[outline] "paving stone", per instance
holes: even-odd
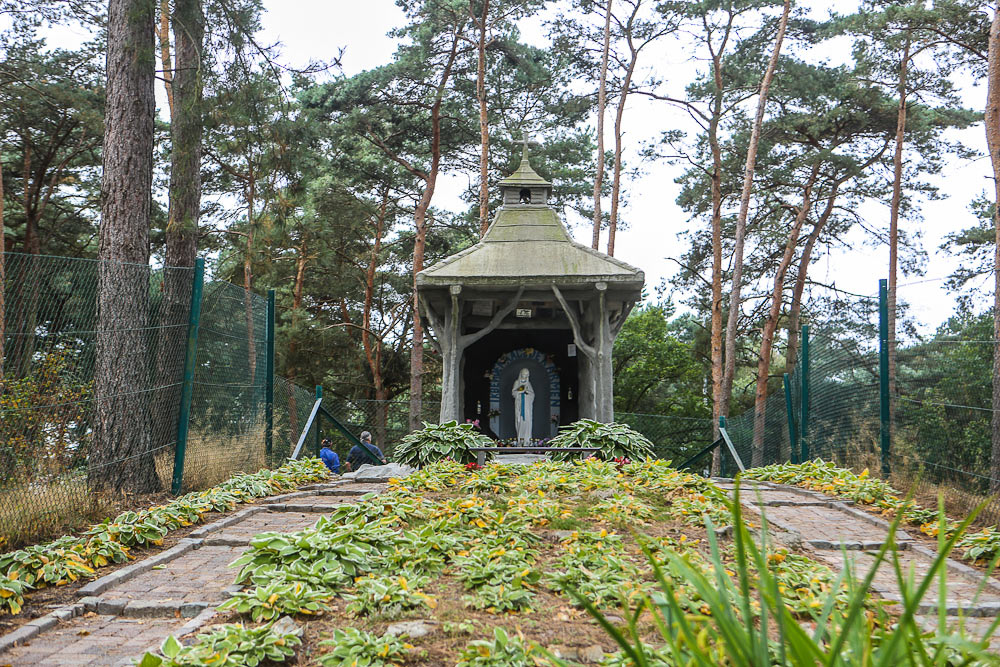
[[[16,667],[34,665],[41,667],[56,667],[64,665],[90,665],[106,667],[141,656],[147,649],[157,646],[168,634],[177,633],[188,621],[184,619],[166,619],[134,620],[111,616],[89,615],[74,618],[41,635],[27,645],[18,646],[0,654],[0,664],[10,664]]]
[[[839,544],[846,541],[860,543],[880,544],[885,538],[887,533],[877,526],[859,518],[833,508],[817,506],[777,506],[765,508],[763,513],[766,520],[783,530],[800,534],[804,540],[829,543],[832,548],[839,548]],[[896,541],[902,541],[905,537],[899,534]]]
[[[980,581],[950,571],[948,579],[947,594],[950,615],[958,615],[960,611],[967,616],[995,615],[1000,608],[1000,594],[990,586],[980,591]],[[856,579],[863,579],[872,569],[877,561],[874,553],[866,551],[848,553],[846,559],[840,551],[816,552],[816,558],[824,562],[837,572],[848,566]],[[901,601],[897,576],[890,559],[883,559],[872,581],[872,589],[887,600]],[[913,573],[914,581],[919,582],[930,569],[933,558],[915,551],[906,550],[897,552],[903,574]],[[925,600],[926,612],[936,608],[937,590],[935,585]]]
[[[271,531],[290,532],[301,530],[312,527],[319,518],[314,512],[261,512],[248,517],[238,523],[228,526],[206,538],[207,546],[218,540],[238,540],[247,545],[253,537],[259,533]],[[202,551],[210,547],[206,546],[201,549]]]
[[[205,546],[163,565],[163,569],[150,570],[137,577],[121,583],[105,592],[101,597],[104,601],[124,601],[130,603],[134,601],[182,604],[190,602],[221,602],[227,598],[224,589],[232,584],[237,572],[227,565],[240,556],[246,547]]]

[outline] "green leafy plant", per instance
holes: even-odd
[[[681,554],[668,550],[661,552],[663,563],[642,543],[659,589],[630,615],[624,628],[618,628],[578,590],[568,590],[622,649],[613,665],[707,665],[728,664],[848,667],[887,667],[896,663],[942,666],[961,664],[996,664],[996,657],[989,653],[989,638],[1000,623],[996,619],[981,639],[970,638],[947,623],[947,599],[939,584],[957,536],[940,540],[939,553],[918,581],[911,578],[900,564],[894,539],[903,515],[898,514],[881,549],[875,555],[871,570],[857,577],[846,569],[829,588],[816,590],[819,605],[805,605],[815,627],[811,631],[800,622],[800,601],[789,601],[783,590],[785,573],[775,571],[767,545],[757,543],[744,521],[738,495],[731,506],[733,572],[722,556],[711,520],[705,520],[711,555],[707,568],[691,563]],[[903,601],[893,616],[871,603],[870,588],[880,565],[891,563]],[[928,592],[938,590],[937,629],[929,635],[917,618]],[[692,614],[683,609],[677,583],[692,586],[705,607],[702,614]],[[648,612],[659,641],[650,650],[648,634],[640,630],[639,620]],[[958,535],[973,521],[975,513],[960,524]]]
[[[318,658],[318,663],[324,667],[387,667],[401,665],[408,650],[412,647],[400,638],[389,634],[378,636],[368,632],[352,628],[334,629],[332,638],[319,643],[324,647],[332,647],[331,651],[325,653]]]
[[[606,424],[591,420],[584,419],[562,427],[558,435],[549,442],[549,446],[563,448],[598,448],[596,456],[606,461],[623,457],[637,462],[654,456],[654,446],[646,437],[624,424],[618,423]],[[570,453],[553,454],[556,458],[565,459],[571,457]]]
[[[326,602],[333,597],[333,593],[325,588],[318,588],[311,584],[300,581],[288,582],[279,579],[268,584],[257,586],[251,590],[238,592],[220,606],[219,610],[233,610],[241,614],[249,614],[253,622],[272,620],[282,615],[295,614],[316,615],[328,610]]]
[[[173,636],[169,636],[163,643],[158,654],[146,653],[139,663],[139,667],[255,667],[266,661],[279,664],[294,655],[294,648],[301,643],[301,630],[286,631],[278,624],[273,623],[257,628],[247,628],[240,624],[230,624],[219,626],[212,632],[198,635],[194,644],[187,647],[181,645]]]
[[[424,428],[413,432],[403,438],[396,446],[394,457],[397,462],[416,467],[422,467],[447,458],[463,464],[475,461],[477,457],[476,453],[468,451],[472,447],[494,447],[494,442],[488,437],[476,430],[472,424],[460,424],[455,420],[440,425],[424,423]]]
[[[395,575],[374,576],[370,575],[356,579],[356,592],[347,596],[350,601],[346,607],[347,611],[359,616],[372,614],[395,615],[403,611],[424,606],[434,609],[437,605],[437,600],[421,590],[429,583],[429,576]]]
[[[65,536],[53,541],[0,555],[0,581],[7,581],[0,589],[0,613],[18,614],[23,607],[25,594],[32,589],[70,583],[82,577],[95,576],[95,569],[130,559],[130,548],[159,544],[169,531],[199,522],[210,511],[226,511],[255,498],[290,490],[307,483],[327,479],[328,473],[321,460],[314,458],[287,462],[277,470],[262,470],[256,473],[238,475],[223,483],[206,491],[186,494],[167,504],[136,512],[128,511],[93,526],[81,536]]]
[[[533,667],[536,663],[533,657],[542,655],[540,651],[531,644],[526,644],[520,637],[512,637],[507,634],[506,630],[500,627],[495,627],[493,640],[479,640],[471,642],[462,651],[456,667]]]

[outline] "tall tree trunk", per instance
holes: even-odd
[[[600,233],[602,220],[601,205],[601,192],[603,184],[605,162],[604,147],[604,119],[606,110],[607,78],[610,44],[610,28],[613,4],[613,0],[608,0],[605,9],[605,24],[604,28],[601,66],[599,74],[599,82],[597,116],[597,160],[594,189],[594,209],[592,239],[592,249],[599,249]]]
[[[722,165],[718,129],[721,118],[723,85],[721,54],[713,54],[713,78],[715,86],[715,93],[708,133],[708,138],[712,159],[711,185],[712,207],[711,230],[712,245],[711,308],[711,332],[710,336],[711,356],[713,428],[713,440],[718,438],[720,416],[728,416],[729,406],[723,388],[723,364],[722,307],[722,237],[721,208],[722,204],[721,183]],[[722,451],[718,448],[713,450],[712,475],[718,475],[721,470]]]
[[[293,287],[293,298],[291,314],[291,334],[288,341],[288,355],[289,363],[285,371],[290,386],[288,403],[289,419],[289,447],[293,447],[299,435],[298,430],[299,426],[297,401],[295,390],[298,368],[297,362],[298,341],[297,336],[304,291],[304,280],[308,258],[306,244],[303,240],[298,249]],[[291,453],[291,448],[287,451]]]
[[[777,64],[790,10],[790,0],[785,0],[774,47],[761,83],[758,104],[747,152],[740,208],[736,224],[736,234],[733,258],[733,275],[725,342],[725,364],[723,382],[723,401],[728,404],[731,397],[736,361],[736,337],[738,321],[741,305],[741,293],[744,246],[748,213],[757,153],[769,89]]]
[[[4,201],[3,178],[3,169],[2,162],[0,162],[0,393],[2,393],[5,385],[4,364],[5,342],[6,329],[5,318],[6,313],[5,304],[6,283],[5,278],[6,243],[4,229]]]
[[[188,267],[193,267],[196,259],[201,197],[201,147],[203,130],[201,60],[204,36],[204,18],[200,0],[175,0],[174,30],[176,72],[171,92],[171,165],[168,220],[165,232],[165,261],[157,363],[158,409],[152,414],[157,423],[153,430],[154,444],[159,447],[175,441],[180,395],[193,273]],[[161,46],[164,40],[163,31],[166,0],[161,0]]]
[[[890,418],[889,422],[890,434],[894,431],[896,396],[896,320],[898,257],[898,225],[901,200],[903,155],[905,136],[908,64],[910,56],[911,42],[909,29],[907,35],[899,70],[897,123],[895,139],[895,150],[893,158],[893,187],[890,211],[889,240],[889,263],[887,293],[888,321],[889,393]]]
[[[791,263],[801,230],[812,204],[812,190],[819,172],[819,162],[817,161],[803,190],[803,199],[787,238],[783,254],[776,271],[774,279],[769,310],[762,329],[762,336],[759,355],[755,392],[754,423],[751,462],[752,467],[758,467],[764,464],[764,440],[766,420],[767,383],[769,379],[774,336],[777,329],[783,298],[783,291],[786,273]]]
[[[631,57],[626,72],[619,98],[616,113],[614,129],[615,137],[615,146],[611,203],[608,237],[607,254],[612,257],[614,253],[620,195],[622,162],[622,127],[624,110],[628,95],[632,77],[637,63],[638,52],[632,47],[630,38]]]
[[[31,146],[25,137],[22,164],[22,178],[23,188],[22,205],[25,216],[25,231],[21,246],[29,258],[21,272],[20,280],[15,280],[16,290],[15,302],[20,308],[20,322],[17,330],[20,334],[15,340],[15,346],[11,366],[17,377],[26,377],[31,371],[31,364],[35,348],[35,333],[37,326],[38,290],[34,288],[41,279],[38,258],[40,254],[40,241],[35,208],[33,204],[32,151]]]
[[[989,36],[987,75],[987,98],[985,112],[985,127],[990,158],[993,171],[994,189],[994,221],[995,231],[994,274],[995,278],[993,314],[994,320],[994,341],[992,379],[992,406],[991,493],[1000,492],[1000,7],[994,9]]]
[[[145,329],[148,325],[149,251],[148,237],[152,188],[154,130],[155,0],[108,0],[106,116],[103,157],[102,214],[99,234],[98,331],[94,378],[95,405],[94,448],[91,454],[88,478],[93,488],[142,493],[158,491],[160,487],[150,446],[148,410],[148,355]]]
[[[480,160],[480,237],[484,237],[489,225],[488,215],[489,193],[488,174],[489,134],[487,96],[485,77],[487,21],[490,4],[490,0],[482,0],[482,13],[479,19],[479,37],[477,45],[477,97],[479,102],[481,151]]]
[[[833,210],[840,184],[838,181],[834,186],[828,197],[822,214],[814,225],[804,246],[797,270],[789,309],[788,330],[788,343],[786,353],[786,363],[785,372],[791,374],[796,364],[799,350],[799,331],[801,323],[802,298],[812,253],[820,235]]]
[[[412,302],[413,314],[413,330],[410,367],[409,427],[411,431],[419,429],[422,416],[422,399],[424,366],[423,355],[423,327],[420,316],[419,297],[416,285],[417,274],[423,270],[426,239],[428,224],[427,215],[435,189],[441,160],[441,106],[444,95],[458,52],[459,34],[454,36],[450,52],[437,87],[435,100],[431,107],[431,163],[429,171],[422,175],[425,184],[423,192],[414,212],[415,236],[412,276],[413,298]]]
[[[371,325],[375,285],[388,203],[388,193],[386,189],[383,194],[376,220],[374,240],[366,272],[361,334],[362,344],[373,380],[376,404],[376,429],[379,443],[383,445],[386,441],[386,408],[384,404],[386,394],[382,369],[382,339],[378,336],[373,345]]]
[[[173,123],[174,113],[173,80],[174,71],[171,63],[170,48],[170,23],[169,0],[160,0],[159,7],[159,17],[158,34],[160,50],[160,58],[164,88],[167,97],[169,114]]]

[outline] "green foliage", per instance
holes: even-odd
[[[541,656],[541,652],[533,646],[524,642],[521,638],[509,636],[504,628],[495,627],[493,640],[479,640],[471,642],[462,651],[456,667],[531,667],[536,664],[534,657]]]
[[[273,620],[282,615],[296,614],[315,615],[328,610],[326,603],[333,595],[328,590],[300,581],[290,582],[279,579],[257,586],[249,591],[242,591],[235,594],[228,600],[218,607],[221,610],[233,610],[241,614],[248,614],[254,622]]]
[[[405,574],[395,575],[383,575],[377,576],[373,574],[355,579],[356,592],[346,596],[350,601],[346,608],[350,612],[359,616],[364,616],[376,614],[386,617],[396,616],[403,611],[422,607],[435,608],[437,604],[436,600],[421,589],[429,584],[430,578],[426,576],[414,576]]]
[[[131,548],[159,544],[169,531],[199,522],[204,514],[213,511],[226,511],[255,498],[291,490],[303,484],[326,479],[329,474],[320,460],[314,458],[288,462],[277,470],[262,470],[257,473],[238,475],[224,483],[202,492],[190,493],[164,505],[137,512],[128,511],[94,526],[80,537],[66,536],[45,544],[37,545],[0,555],[0,575],[8,582],[0,592],[0,612],[18,614],[24,602],[23,596],[26,589],[65,584],[94,574],[96,568],[127,561]]]
[[[219,626],[211,632],[198,635],[194,644],[186,647],[170,635],[161,646],[158,654],[146,653],[139,663],[139,667],[252,667],[265,663],[282,663],[294,655],[294,648],[301,643],[301,629],[288,632],[278,629],[277,624],[272,623],[256,628],[247,628],[240,624],[230,624]]]
[[[860,574],[859,581],[845,571],[828,587],[820,586],[811,597],[796,591],[789,600],[788,582],[806,576],[812,568],[806,561],[775,569],[786,562],[758,544],[742,518],[740,502],[733,502],[731,523],[734,527],[733,563],[723,560],[710,520],[706,524],[711,550],[707,568],[690,562],[674,550],[664,550],[662,561],[644,546],[658,589],[635,614],[629,614],[625,628],[617,628],[583,594],[569,590],[622,649],[611,665],[735,664],[784,665],[791,667],[811,665],[885,667],[898,663],[935,665],[972,664],[995,664],[996,658],[988,653],[990,629],[981,642],[948,627],[944,595],[939,600],[939,624],[934,632],[928,635],[917,619],[927,592],[934,590],[946,566],[946,557],[955,544],[955,536],[941,543],[940,555],[916,581],[896,564],[896,578],[904,600],[896,615],[870,604],[869,587],[877,569],[893,557],[898,518],[869,572]],[[702,614],[689,614],[682,604],[685,586],[691,586],[703,604]],[[638,624],[648,611],[657,635],[654,643]],[[815,622],[807,628],[802,622],[803,616]],[[959,527],[959,534],[968,527],[971,517]]]
[[[484,544],[463,555],[456,556],[453,560],[453,568],[459,575],[466,589],[474,590],[474,594],[463,598],[469,606],[495,613],[529,610],[534,594],[531,590],[541,578],[541,573],[534,568],[535,552],[531,549]]]
[[[637,461],[641,461],[654,455],[652,443],[641,434],[624,424],[617,423],[605,424],[588,419],[584,419],[562,427],[559,434],[549,442],[549,446],[565,448],[582,447],[594,447],[599,449],[596,456],[607,461],[616,458],[626,458]],[[559,453],[556,457],[563,460],[571,457],[572,453]]]
[[[475,429],[472,424],[458,424],[455,420],[440,425],[424,423],[424,428],[413,432],[403,438],[397,445],[394,452],[394,459],[399,463],[419,467],[448,458],[461,463],[474,462],[477,458],[476,454],[467,450],[474,447],[493,447],[495,442]]]
[[[80,381],[74,375],[75,361],[67,349],[47,351],[40,359],[33,362],[29,374],[4,380],[0,401],[0,468],[4,485],[11,483],[15,485],[40,474],[55,475],[64,473],[78,463],[80,456],[88,450],[90,440],[77,426],[83,423],[85,412],[84,407],[91,398],[91,383]]]
[[[319,643],[322,647],[332,646],[332,650],[321,655],[318,660],[321,667],[390,667],[400,665],[405,659],[407,650],[411,647],[396,636],[388,634],[377,636],[371,633],[351,628],[333,630],[333,638]]]

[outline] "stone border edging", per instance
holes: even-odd
[[[160,553],[127,566],[105,576],[88,583],[75,592],[78,597],[90,597],[98,595],[113,586],[129,580],[142,573],[150,570],[155,566],[163,564],[173,560],[192,550],[199,548],[204,540],[189,538],[181,538],[176,545]]]
[[[215,521],[205,525],[192,532],[188,535],[188,539],[202,539],[208,534],[237,523],[250,516],[265,510],[265,506],[259,505],[243,509],[230,515],[221,518]]]
[[[86,610],[82,603],[79,602],[60,608],[50,613],[28,622],[11,632],[0,637],[0,653],[19,645],[29,642],[41,633],[54,627],[60,623],[82,615]]]

